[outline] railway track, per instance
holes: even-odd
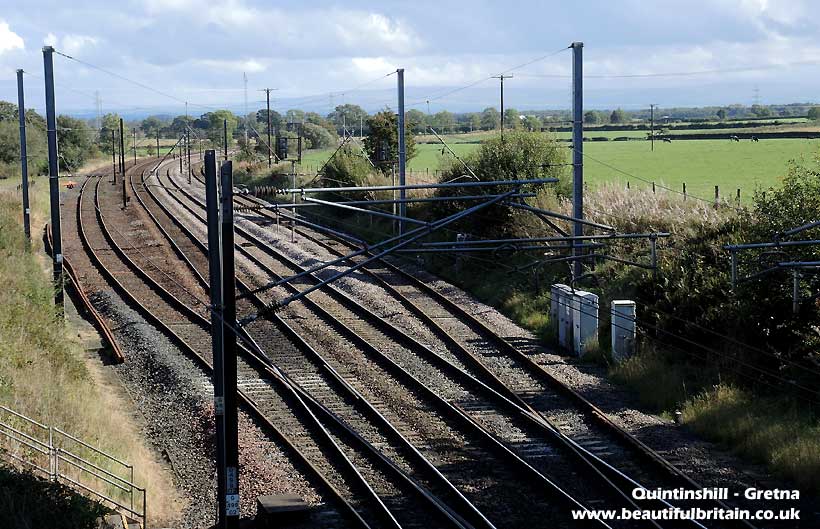
[[[550,445],[542,440],[539,441],[522,429],[515,431],[516,426],[509,422],[500,426],[497,423],[504,419],[497,409],[485,402],[474,400],[466,400],[459,406],[458,399],[454,397],[456,412],[461,414],[461,419],[465,419],[475,428],[491,435],[495,434],[496,442],[502,440],[515,448],[514,457],[519,452],[524,454],[527,459],[532,460],[524,463],[532,463],[543,470],[556,470],[556,464],[544,465],[536,460],[546,454],[555,455],[554,443]],[[578,447],[570,443],[563,448],[575,454],[577,460],[587,464],[593,476],[597,471],[599,477],[610,481],[614,480],[620,482],[620,488],[622,492],[628,487],[636,487],[636,482],[617,470],[601,462],[592,454],[584,450],[576,451]],[[383,338],[379,339],[378,332],[372,329],[365,329],[365,322],[372,321],[372,315],[369,317],[360,310],[355,314],[345,314],[340,311],[338,306],[329,311],[325,311],[314,303],[312,309],[321,313],[323,319],[341,321],[356,327],[356,331],[367,336],[367,339],[384,342]],[[265,257],[260,257],[258,253],[254,256],[251,251],[270,246],[254,237],[245,230],[240,228],[241,235],[245,240],[239,247],[240,252],[264,269],[270,275],[274,277],[280,276],[265,262]],[[182,203],[181,195],[190,203],[185,207],[191,215],[197,216],[195,208],[201,205],[201,199],[193,196],[191,190],[184,190],[169,178],[169,183],[175,190],[174,199]],[[453,359],[453,363],[444,362],[444,367],[449,367],[451,372],[469,377],[465,370],[464,365],[456,365],[457,360]],[[280,255],[273,255],[273,252],[267,251],[268,257],[274,257],[291,267],[286,273],[294,273],[300,270],[298,266]],[[417,387],[425,387],[421,382],[399,366],[393,365],[394,369],[404,373],[404,377],[413,385]],[[472,384],[480,387],[492,394],[494,393],[497,399],[504,400],[503,396],[498,392],[494,392],[490,387],[472,379]],[[554,426],[537,421],[532,415],[525,417],[544,431]],[[348,298],[345,303],[343,295],[339,305],[346,305],[347,309],[355,310],[355,304]],[[502,392],[510,393],[506,386],[496,379],[492,384],[499,388]],[[489,433],[487,426],[495,427],[496,432]],[[583,483],[583,476],[578,475],[577,483]],[[509,399],[505,404],[514,408],[515,406]],[[340,294],[335,292],[335,299],[339,300]],[[546,432],[551,436],[556,432],[550,431]],[[392,360],[388,358],[386,363],[390,364]],[[199,222],[203,220],[199,212]],[[519,399],[520,404],[528,405]],[[355,338],[356,335],[354,331],[351,335]],[[433,353],[432,358],[439,358]],[[445,408],[449,403],[444,401]],[[510,436],[510,431],[516,432]],[[519,413],[524,409],[518,408]],[[612,497],[604,501],[611,501]],[[465,353],[462,347],[461,354]],[[378,352],[372,354],[378,356]],[[591,499],[595,503],[596,498]],[[487,372],[483,375],[492,374]]]
[[[378,457],[369,454],[362,441],[351,434],[345,438],[340,425],[333,433],[315,417],[324,409],[326,417],[332,417],[324,408],[272,370],[267,373],[262,365],[254,367],[247,356],[243,356],[240,378],[240,398],[245,408],[273,434],[324,486],[354,525],[365,527],[415,527],[418,513],[423,513],[428,520],[455,519],[452,515],[432,506],[432,495],[429,500],[402,507],[414,494],[408,494],[409,481],[398,478],[387,463],[376,464]],[[203,386],[207,386],[210,373],[209,353],[210,348],[209,323],[199,312],[175,300],[195,297],[189,288],[181,288],[181,282],[156,265],[157,259],[168,258],[155,251],[159,245],[139,244],[115,225],[116,211],[112,211],[111,198],[100,193],[98,179],[95,184],[93,208],[84,199],[85,184],[78,200],[78,226],[82,240],[92,255],[92,259],[117,289],[197,361],[203,369]],[[177,290],[168,290],[146,272],[147,268],[166,278],[165,285],[174,285]],[[338,513],[330,511],[324,515],[322,523],[337,526]],[[137,235],[145,231],[139,221],[128,221],[138,227]],[[371,483],[375,483],[386,500],[377,494]],[[354,453],[358,463],[354,465],[349,455]],[[467,524],[452,523],[459,528]],[[257,374],[251,378],[254,368]],[[369,482],[362,474],[368,474]]]
[[[615,423],[595,405],[544,369],[536,360],[537,352],[520,349],[491,329],[485,323],[419,278],[387,260],[380,260],[360,269],[365,275],[395,299],[471,368],[476,376],[507,397],[546,420],[552,426],[597,457],[617,464],[620,469],[654,487],[680,487],[695,490],[703,488],[669,461]],[[302,224],[295,230],[302,240],[307,239],[329,254],[330,259],[341,257],[361,248],[330,230],[319,231],[310,229],[305,221],[285,212],[283,218]],[[279,216],[259,207],[268,203],[254,197],[236,196],[236,205],[257,208],[255,220],[264,219],[266,224],[279,223]],[[707,506],[724,509],[729,508],[723,501],[688,503],[688,506]],[[360,263],[370,255],[366,253],[348,260],[349,265]],[[736,526],[755,527],[746,521],[732,524]],[[412,326],[404,326],[404,332],[413,332]],[[396,320],[400,324],[407,319],[401,318]]]
[[[657,487],[679,487],[695,490],[704,488],[679,469],[674,462],[669,461],[613,421],[597,406],[551,374],[536,359],[539,351],[520,349],[491,329],[488,325],[421,279],[390,261],[382,259],[371,263],[361,269],[368,277],[396,299],[429,329],[460,354],[483,379],[507,396],[537,413],[584,448],[602,459],[613,462],[633,476],[643,476]],[[302,238],[310,241],[327,252],[331,258],[340,258],[362,248],[329,231],[321,232],[309,228],[298,216],[280,211],[280,215],[291,222],[302,223],[295,231]],[[238,205],[254,208],[267,205],[266,201],[253,197],[238,196]],[[256,213],[271,222],[279,223],[279,218],[263,208]],[[371,255],[367,253],[347,259],[350,265],[361,263]],[[727,509],[725,502],[708,502],[715,507]],[[645,471],[647,467],[652,468],[654,478]],[[746,521],[738,525],[755,527]]]
[[[372,402],[379,413],[390,418],[407,437],[426,442],[419,446],[419,450],[429,456],[474,502],[494,520],[499,518],[499,527],[523,527],[526,520],[532,523],[543,523],[547,518],[556,520],[555,524],[566,524],[569,510],[567,504],[577,509],[582,507],[572,497],[529,464],[516,455],[456,407],[448,404],[442,409],[436,410],[405,388],[407,372],[399,370],[405,377],[385,375],[372,361],[368,361],[369,371],[357,371],[344,364],[351,357],[342,355],[341,359],[329,359],[336,371],[341,373],[351,385],[365,383],[357,386],[356,392]],[[335,335],[341,341],[353,338],[360,350],[352,353],[359,356],[379,354],[371,343],[345,331],[339,321],[326,313],[322,319],[336,322],[338,327],[320,331],[322,335]],[[379,377],[403,395],[397,402],[394,396],[374,392],[369,377]],[[256,245],[249,244],[240,233],[236,238],[238,252],[259,266],[266,266],[250,252]],[[202,231],[203,219],[192,201],[183,212],[192,217],[191,221]],[[463,432],[449,432],[454,416],[474,439],[465,442]],[[290,368],[297,370],[304,359],[284,359]],[[408,411],[424,408],[426,415],[421,416],[417,413],[408,416]],[[421,392],[427,391],[426,399],[438,398],[422,385]],[[167,193],[169,186],[161,185],[157,189]],[[186,216],[178,213],[172,216],[178,219]],[[523,505],[519,511],[515,512],[515,504]],[[305,319],[310,316],[301,316],[293,320]],[[561,507],[549,504],[556,501]]]

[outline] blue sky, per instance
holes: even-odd
[[[275,87],[273,106],[280,110],[296,106],[327,113],[331,104],[357,103],[371,110],[395,104],[395,76],[383,77],[400,66],[406,69],[407,101],[424,112],[430,99],[430,110],[478,110],[498,103],[497,81],[488,80],[446,96],[441,94],[540,57],[549,56],[512,72],[515,77],[505,84],[506,104],[520,109],[569,107],[570,97],[570,51],[559,51],[573,41],[585,42],[585,106],[589,108],[644,108],[651,102],[663,106],[752,103],[756,93],[763,104],[820,100],[820,16],[812,1],[735,0],[643,1],[632,0],[538,1],[401,1],[365,2],[218,0],[37,1],[33,0],[3,0],[0,15],[0,99],[16,101],[15,68],[31,72],[26,89],[30,106],[42,108],[42,46],[49,43],[64,53],[154,87],[172,98],[152,92],[65,58],[55,57],[59,112],[77,112],[95,109],[93,94],[98,90],[104,112],[113,110],[182,112],[186,100],[193,115],[215,107],[244,108],[243,73],[248,77],[249,109],[259,108],[263,87]],[[679,72],[714,72],[695,75],[664,77],[617,77]]]

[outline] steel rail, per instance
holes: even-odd
[[[77,208],[78,230],[83,247],[96,267],[120,295],[137,309],[147,320],[153,324],[176,345],[191,358],[208,374],[212,373],[212,365],[170,327],[159,318],[122,284],[118,278],[106,267],[88,240],[82,220],[82,203],[86,182],[84,182],[79,194]],[[328,479],[286,435],[273,423],[266,416],[252,399],[243,392],[239,392],[240,402],[249,409],[256,418],[271,431],[274,435],[314,476],[339,505],[343,508],[359,527],[369,529],[370,525],[363,519],[352,505]]]
[[[539,364],[488,327],[487,325],[421,280],[390,262],[383,259],[378,262],[390,271],[399,275],[421,291],[431,297],[472,328],[478,331],[480,335],[493,342],[511,358],[519,360],[530,374],[561,392],[578,406],[584,414],[609,431],[648,462],[667,472],[678,482],[693,489],[699,489],[703,487],[643,442],[617,424],[603,411],[575,390],[556,378]],[[332,253],[342,256],[343,253],[306,232],[300,231],[301,235],[317,243]],[[427,314],[420,310],[413,311],[434,327],[438,326]],[[331,237],[350,248],[350,243],[337,237]],[[365,268],[365,272],[378,280],[378,274]],[[723,508],[729,508],[724,502],[716,501]],[[589,237],[608,239],[611,235]],[[750,522],[743,522],[748,527],[755,527]],[[385,286],[390,285],[382,279],[380,283]],[[479,370],[487,372],[486,368],[476,366]],[[490,373],[493,379],[497,379],[494,374]],[[404,296],[396,291],[397,296]],[[408,306],[413,304],[408,299]],[[504,385],[498,380],[497,384]],[[295,217],[291,220],[300,220]]]
[[[423,345],[400,332],[382,320],[374,318],[349,298],[337,291],[336,295],[353,310],[357,310],[364,319],[369,317],[389,336],[393,336],[398,340],[405,343],[414,350],[423,352],[426,357],[441,368],[467,380],[475,387],[488,393],[491,397],[496,399],[511,412],[517,414],[549,437],[554,437],[584,463],[606,481],[610,479],[626,480],[627,485],[617,486],[610,484],[626,501],[631,503],[625,488],[631,489],[640,485],[564,436],[553,426],[544,423],[544,419],[531,413],[495,390],[462,370]],[[371,353],[384,362],[398,375],[425,391],[433,398],[444,404],[445,408],[452,405],[431,390],[423,383],[375,348],[364,339],[348,329],[347,334],[363,348],[371,350]],[[261,250],[269,254],[274,251],[269,245],[263,243],[238,226],[237,231],[250,240],[255,240]],[[335,319],[331,314],[308,298],[303,299],[323,318]],[[201,210],[204,206],[200,200],[177,185],[177,189],[198,205]],[[239,245],[238,250],[253,260],[255,259]],[[289,261],[286,257],[276,252],[275,258]],[[275,273],[265,266],[267,272],[275,277]],[[291,266],[299,270],[299,266],[291,262]],[[265,264],[256,261],[257,267]],[[294,288],[291,284],[286,287]]]
[[[416,288],[433,299],[470,327],[478,331],[480,335],[494,343],[509,357],[519,361],[531,375],[555,389],[575,403],[584,414],[603,427],[609,430],[650,463],[666,471],[684,486],[694,489],[700,489],[704,487],[627,430],[613,421],[606,413],[588,399],[552,374],[530,357],[507,340],[499,335],[485,323],[419,278],[388,260],[382,259],[379,264],[409,282]],[[343,255],[340,251],[316,237],[304,231],[299,231],[300,235],[311,240],[336,255]],[[343,238],[331,235],[330,238],[350,248],[352,244]],[[612,238],[612,235],[586,236],[597,239]],[[756,526],[747,521],[740,522],[750,529],[756,529]],[[729,510],[729,506],[720,500],[715,501],[722,508]],[[379,275],[365,268],[372,278]],[[301,221],[295,216],[292,220]],[[430,319],[425,312],[425,319]],[[387,284],[383,279],[382,284]]]
[[[390,431],[400,439],[400,443],[424,466],[433,474],[439,482],[459,498],[464,508],[468,512],[466,516],[473,519],[477,525],[484,527],[494,527],[479,510],[466,499],[404,436],[346,381],[326,361],[320,354],[316,351],[281,318],[276,318],[277,327],[301,349],[310,356],[316,359],[325,367],[344,390],[348,391],[350,397],[359,401],[366,407],[368,412],[377,419],[377,423]],[[156,195],[146,186],[147,191],[154,201],[170,219],[199,249],[202,253],[207,255],[207,245],[196,237],[177,217],[173,215]],[[292,384],[312,402],[318,404],[313,398],[283,371],[274,365],[249,334],[245,334],[265,359],[260,358],[264,368],[275,370]],[[321,412],[331,415],[331,419],[347,430],[350,435],[359,438],[361,442],[367,442],[323,406]],[[175,241],[158,222],[153,214],[149,213],[175,250],[182,253]],[[198,281],[203,285],[207,283],[199,270],[194,267],[186,256],[186,260]],[[455,519],[462,516],[452,514],[449,507],[430,495],[428,501],[439,502],[442,512],[446,511]],[[236,278],[241,290],[247,291],[251,289],[238,277]],[[252,296],[251,301],[261,308],[265,304],[259,299]],[[142,204],[142,202],[132,180],[132,188]],[[383,457],[375,450],[371,450],[379,458]],[[414,482],[413,487],[422,492]],[[237,328],[237,332],[244,332],[241,328]],[[192,215],[196,213],[189,210]],[[457,523],[462,524],[463,520]]]
[[[513,451],[498,441],[483,428],[457,408],[392,360],[366,340],[341,323],[331,314],[307,297],[302,299],[324,319],[335,322],[339,331],[350,338],[353,343],[387,366],[388,371],[418,390],[435,404],[446,414],[452,417],[481,438],[504,457],[510,458],[517,467],[555,492],[564,500],[570,503],[572,508],[587,508],[549,478],[533,467]],[[257,266],[262,268],[275,277],[275,272],[245,249],[241,244],[237,244],[236,249]],[[206,222],[201,212],[196,211],[172,194],[182,207],[201,222]],[[171,178],[171,181],[186,198],[199,206],[200,211],[204,207],[201,201],[180,187]],[[254,237],[236,225],[237,232],[243,237]],[[440,358],[434,353],[430,352],[436,358]],[[296,289],[292,285],[288,285],[292,289]],[[165,175],[170,178],[170,174]]]
[[[401,470],[391,461],[381,455],[379,451],[350,428],[334,414],[317,402],[296,384],[291,379],[280,381],[291,385],[290,390],[298,390],[299,396],[307,400],[308,404],[319,408],[319,412],[325,414],[355,440],[365,444],[365,449],[384,465],[390,471],[421,495],[425,501],[429,502],[457,527],[473,527],[465,522],[446,505],[437,498],[425,490],[416,482]],[[282,372],[272,366],[268,357],[251,337],[240,329],[235,329],[240,334],[239,338],[252,347],[257,349],[260,357],[254,356],[254,351],[244,350],[245,354],[250,356],[258,365],[262,369],[268,371],[268,375],[281,380]],[[136,191],[133,179],[131,177],[131,186],[140,202],[171,244],[176,247],[176,244],[170,236],[144,204]],[[204,282],[204,278],[196,271],[196,276]]]

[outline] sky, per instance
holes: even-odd
[[[396,107],[396,68],[405,68],[407,108],[429,111],[476,111],[499,104],[499,81],[489,77],[506,72],[514,77],[505,81],[505,105],[521,110],[570,108],[572,52],[567,47],[574,41],[584,42],[584,108],[644,109],[651,103],[662,107],[766,103],[813,102],[820,100],[820,16],[813,0],[621,0],[543,1],[418,0],[367,2],[224,0],[170,0],[70,1],[0,0],[0,100],[17,101],[15,69],[24,68],[28,107],[44,108],[42,46],[47,45],[80,61],[54,56],[58,113],[96,114],[96,92],[103,112],[119,111],[124,114],[184,113],[186,100],[192,116],[218,108],[245,111],[244,73],[247,77],[247,106],[250,112],[265,105],[262,88],[270,87],[274,109],[302,108],[326,114],[335,104],[356,103],[371,111]]]

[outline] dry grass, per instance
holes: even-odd
[[[49,278],[50,266],[38,240],[48,212],[47,180],[39,177],[32,193],[32,226],[34,250],[30,253],[24,250],[20,209],[20,195],[12,181],[0,183],[0,280],[4,286],[0,291],[0,377],[0,402],[43,423],[55,426],[135,465],[135,483],[148,489],[149,518],[151,525],[172,523],[178,516],[181,509],[180,501],[169,475],[163,470],[140,436],[139,428],[131,417],[134,407],[123,398],[121,389],[103,384],[102,369],[98,361],[86,357],[76,329],[55,316],[52,303],[53,291]]]
[[[724,385],[719,385],[688,401],[683,408],[683,421],[702,436],[730,445],[734,451],[768,465],[775,473],[795,481],[799,487],[816,493],[820,492],[820,422],[795,404],[758,397],[738,388]]]
[[[737,214],[736,203],[722,201],[717,209],[713,203],[695,199],[658,188],[654,194],[650,189],[628,189],[624,186],[612,184],[603,184],[593,189],[587,190],[584,195],[584,206],[585,216],[591,220],[612,225],[622,232],[651,231],[668,231],[678,234],[684,234],[697,226],[716,225]],[[565,214],[572,214],[572,201],[567,199],[556,199],[551,193],[540,193],[537,199],[538,207],[550,207]]]

